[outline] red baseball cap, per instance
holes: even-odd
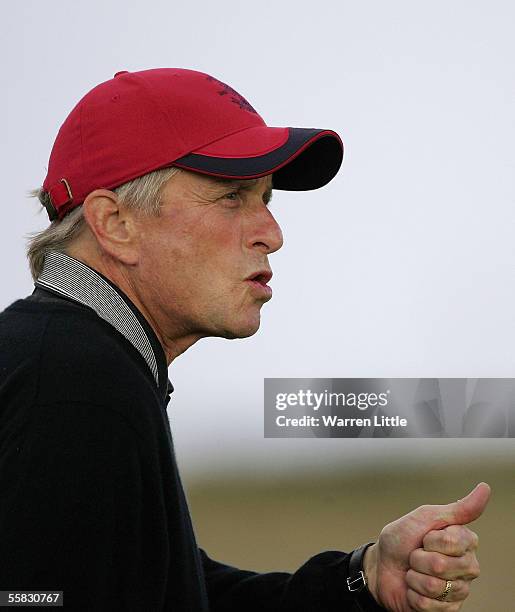
[[[294,190],[309,190],[322,187],[336,175],[343,160],[343,144],[338,134],[331,130],[309,128],[269,127],[247,100],[228,85],[207,74],[187,69],[162,68],[134,72],[120,71],[113,78],[95,87],[80,100],[61,126],[51,152],[48,169],[43,188],[50,195],[49,219],[62,219],[70,210],[83,203],[88,194],[98,188],[113,189],[128,181],[161,168],[174,166],[212,176],[240,179],[258,178],[273,173],[273,189]]]

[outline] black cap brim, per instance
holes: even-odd
[[[201,173],[224,178],[249,179],[273,174],[273,189],[299,191],[317,189],[327,184],[337,173],[342,163],[344,150],[342,142],[336,131],[306,128],[288,128],[288,135],[286,141],[276,148],[262,155],[227,157],[219,157],[197,153],[191,153],[174,161],[172,165]],[[264,126],[263,129],[277,129]]]

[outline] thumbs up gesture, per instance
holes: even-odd
[[[465,526],[479,517],[487,505],[490,495],[490,487],[485,483],[481,483],[464,498],[446,505],[428,505],[422,506],[384,527],[376,543],[367,550],[364,561],[364,568],[369,590],[380,605],[392,612],[454,612],[460,609],[469,593],[470,582],[479,576],[479,565],[475,553],[478,543],[478,536]]]

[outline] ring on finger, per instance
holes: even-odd
[[[444,589],[440,595],[436,598],[436,600],[441,601],[445,601],[451,591],[452,587],[452,581],[448,580],[447,579],[446,584],[446,585]]]

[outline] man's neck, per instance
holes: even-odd
[[[145,296],[138,290],[127,271],[127,267],[119,264],[109,256],[93,254],[77,248],[69,247],[67,254],[84,263],[106,277],[117,287],[123,291],[144,317],[153,330],[163,349],[168,366],[180,355],[204,336],[199,334],[183,333],[172,333],[164,328],[145,301]]]

